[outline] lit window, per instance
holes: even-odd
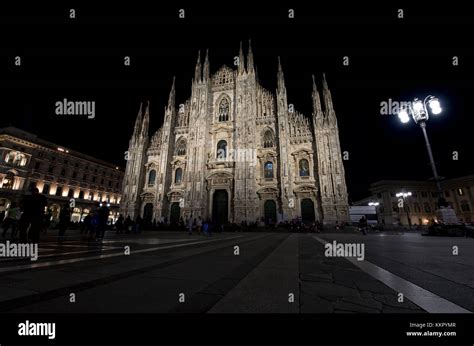
[[[464,194],[463,189],[462,188],[458,188],[457,191],[457,192],[459,196],[463,196]]]
[[[266,179],[270,179],[274,177],[273,170],[273,163],[271,162],[266,162],[264,166],[264,176]]]
[[[310,175],[309,172],[309,164],[308,160],[304,159],[303,159],[299,161],[299,174],[301,177],[305,177]]]

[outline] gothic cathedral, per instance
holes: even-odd
[[[275,95],[259,84],[250,45],[246,60],[241,45],[237,70],[224,65],[212,76],[207,52],[203,65],[198,55],[190,98],[183,104],[175,104],[175,80],[172,86],[165,112],[163,126],[149,139],[149,105],[144,112],[140,109],[129,145],[121,206],[121,213],[134,219],[139,215],[146,220],[174,222],[182,218],[208,218],[219,223],[263,220],[270,223],[299,218],[304,221],[320,221],[327,225],[348,220],[348,199],[336,117],[329,88],[323,75],[322,103],[313,75],[312,105],[313,111],[311,121],[288,103],[283,71],[279,60],[277,86]]]

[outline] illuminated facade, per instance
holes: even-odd
[[[377,210],[380,222],[388,226],[400,223],[404,225],[408,225],[408,217],[412,225],[428,225],[431,219],[436,219],[436,213],[438,198],[438,194],[436,184],[430,181],[410,181],[384,180],[372,183],[370,189],[372,196],[363,200],[354,203],[354,205],[367,205],[368,202],[378,202]],[[467,176],[443,180],[441,184],[444,196],[448,204],[452,207],[460,221],[470,223],[474,222],[474,175]],[[403,209],[399,207],[399,199],[395,195],[400,192],[411,192],[411,196],[407,197],[405,200]]]
[[[13,201],[19,203],[25,194],[29,193],[34,186],[48,198],[48,208],[52,214],[53,220],[58,218],[61,207],[70,203],[73,198],[75,205],[71,221],[76,222],[82,219],[96,208],[100,202],[110,203],[112,218],[116,218],[121,197],[121,185],[123,178],[123,172],[111,164],[63,147],[41,139],[35,135],[13,127],[0,128],[0,212],[6,210]]]
[[[177,105],[174,82],[165,111],[163,126],[149,138],[149,108],[139,112],[129,146],[123,190],[122,214],[135,218],[138,214],[145,219],[176,221],[180,218],[209,218],[219,223],[263,220],[273,222],[299,218],[305,221],[321,221],[328,224],[348,220],[348,198],[337,123],[330,90],[323,77],[322,98],[313,77],[312,101],[313,105],[313,117],[307,117],[297,111],[288,100],[282,67],[279,63],[277,88],[275,94],[262,87],[258,79],[250,46],[246,59],[241,46],[236,70],[224,65],[211,76],[208,54],[202,64],[199,55],[189,99],[182,104]]]

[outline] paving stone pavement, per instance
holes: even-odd
[[[309,235],[299,237],[299,264],[300,296],[300,312],[305,313],[423,313],[422,309],[405,298],[403,302],[398,302],[398,293],[354,266],[343,258],[328,258],[324,256],[324,246],[316,241]]]

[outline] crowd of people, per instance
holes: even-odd
[[[103,239],[107,230],[111,230],[119,234],[140,234],[143,230],[152,231],[179,231],[186,232],[190,235],[197,234],[210,236],[214,233],[227,232],[269,231],[308,232],[320,233],[323,229],[323,225],[319,221],[305,222],[298,218],[288,221],[275,222],[271,219],[260,218],[252,222],[243,221],[239,223],[225,223],[204,219],[200,216],[181,217],[178,221],[168,222],[166,218],[145,220],[139,216],[134,219],[120,215],[113,225],[109,217],[110,209],[104,202],[78,222],[72,223],[71,218],[73,210],[67,203],[62,206],[53,226],[51,224],[53,219],[51,210],[47,209],[47,199],[35,187],[20,203],[12,202],[8,210],[0,213],[0,220],[3,230],[2,235],[5,239],[10,231],[12,240],[39,242],[41,234],[45,234],[49,228],[56,228],[58,232],[58,239],[63,240],[68,229],[79,229],[82,236],[90,240],[99,241]],[[343,230],[346,224],[335,225],[336,230]]]

